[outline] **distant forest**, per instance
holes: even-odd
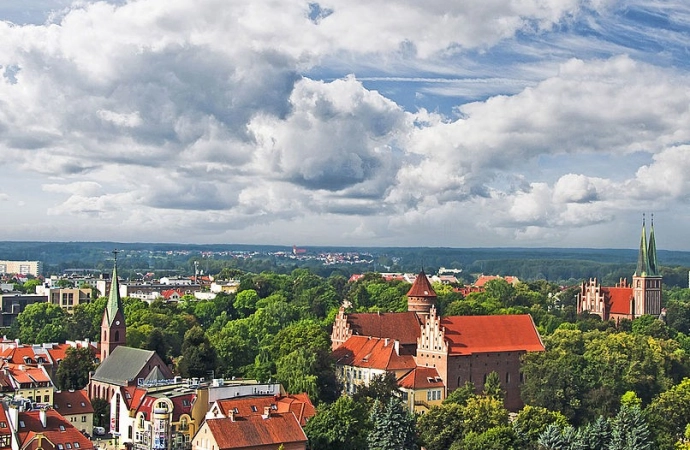
[[[577,284],[588,278],[598,278],[606,285],[613,285],[622,278],[630,279],[636,267],[637,251],[630,249],[522,248],[442,248],[416,247],[302,247],[307,251],[298,258],[291,257],[292,248],[287,246],[226,244],[210,245],[98,242],[0,242],[0,260],[37,260],[43,262],[43,275],[59,275],[73,271],[96,274],[112,270],[113,250],[119,249],[118,266],[123,277],[133,279],[152,271],[156,277],[174,275],[188,276],[194,273],[195,261],[200,272],[212,275],[218,274],[225,267],[253,273],[265,272],[288,273],[297,268],[308,268],[314,273],[326,277],[336,273],[349,277],[352,273],[375,272],[416,272],[423,268],[429,273],[434,273],[441,267],[463,269],[459,276],[466,284],[472,282],[478,274],[497,275],[514,275],[525,281],[544,280],[565,285]],[[658,257],[666,286],[688,287],[688,272],[690,268],[690,252],[659,250]],[[357,253],[365,262],[354,264],[326,264],[318,255],[326,253]]]

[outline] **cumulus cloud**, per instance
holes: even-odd
[[[33,26],[0,22],[0,148],[21,170],[41,178],[42,191],[55,203],[46,208],[50,215],[99,218],[121,225],[105,232],[125,230],[161,236],[160,223],[166,223],[166,236],[178,240],[191,229],[210,235],[261,229],[261,236],[272,236],[267,224],[278,223],[299,235],[298,227],[324,225],[344,238],[374,240],[393,232],[405,239],[421,229],[441,240],[460,227],[486,246],[494,239],[560,239],[564,230],[613,220],[616,213],[662,197],[667,205],[687,201],[690,100],[687,72],[669,65],[663,68],[631,55],[619,55],[620,41],[604,43],[598,57],[570,54],[566,42],[574,36],[558,32],[581,20],[609,20],[616,3],[599,0],[500,0],[467,4],[333,0],[316,2],[141,0],[133,2],[77,2]],[[371,89],[370,81],[396,81],[388,75],[398,71],[422,81],[443,79],[443,99],[474,96],[478,100],[449,107],[457,115],[416,107],[415,101],[440,94],[427,87],[415,92]],[[642,164],[614,176],[595,167],[600,154],[613,160],[638,155]],[[548,51],[527,45],[554,35],[561,39],[552,48],[558,60],[542,61]],[[483,62],[500,60],[510,52],[519,52],[520,62],[481,71]],[[589,156],[591,164],[548,168],[549,157],[567,161]],[[590,36],[576,36],[578,52],[593,44]],[[370,77],[359,77],[361,68],[369,69]]]

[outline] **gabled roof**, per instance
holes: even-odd
[[[441,327],[445,328],[445,338],[448,342],[450,355],[464,355],[478,353],[516,351],[544,351],[544,346],[532,319],[530,315],[488,315],[486,316],[452,316],[441,318]]]
[[[85,390],[73,390],[71,391],[56,391],[54,394],[54,408],[63,416],[67,415],[86,414],[95,412]]]
[[[347,320],[353,335],[367,336],[396,339],[403,345],[416,344],[417,340],[420,335],[420,329],[421,323],[418,315],[413,312],[399,312],[395,313],[356,313],[347,315]]]
[[[99,365],[92,377],[93,380],[124,386],[133,381],[142,370],[154,357],[156,351],[150,350],[144,350],[120,345],[114,349],[112,353]],[[165,373],[170,372],[166,365],[159,369]],[[165,378],[170,378],[171,373]]]
[[[440,388],[445,386],[436,368],[430,367],[418,366],[398,379],[398,385],[403,388],[416,390],[421,389]]]
[[[436,293],[432,287],[430,282],[423,269],[416,278],[410,289],[407,294],[408,297],[437,297]]]
[[[252,447],[296,443],[307,443],[307,438],[293,413],[272,413],[269,418],[265,419],[260,415],[244,416],[235,417],[234,421],[229,418],[209,419],[205,422],[218,445],[218,450],[240,449]]]
[[[19,425],[18,430],[20,445],[20,449],[36,450],[39,446],[39,439],[41,443],[40,447],[46,450],[89,450],[94,448],[92,442],[88,439],[76,428],[56,411],[49,408],[46,412],[46,427],[43,427],[40,418],[40,412],[36,410],[19,413]],[[24,426],[20,426],[23,422]]]
[[[12,431],[10,428],[10,424],[9,419],[7,416],[6,407],[3,403],[0,406],[0,436],[5,436],[12,435]],[[9,445],[5,447],[9,448]]]
[[[366,368],[371,368],[381,370],[401,370],[415,368],[416,364],[412,355],[401,355],[396,352],[394,340],[390,339],[379,338],[363,336],[352,336],[332,353],[332,357],[338,364]]]
[[[217,404],[222,414],[227,417],[230,412],[236,410],[240,416],[259,415],[263,414],[264,407],[271,407],[275,412],[282,413],[292,412],[295,416],[301,425],[305,425],[307,420],[314,416],[316,412],[314,406],[306,393],[283,396],[257,396],[218,400]]]
[[[601,291],[604,295],[609,307],[609,314],[624,314],[628,315],[634,313],[631,310],[631,300],[633,297],[633,288],[629,287],[601,287]]]

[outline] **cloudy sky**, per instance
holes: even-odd
[[[0,0],[0,240],[98,241],[328,245],[486,247],[510,246],[636,248],[643,214],[654,213],[659,248],[690,250],[690,46],[690,3],[684,0],[484,0],[480,1],[414,0],[132,0],[128,1]]]

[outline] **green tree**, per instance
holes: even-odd
[[[256,304],[259,299],[259,296],[255,290],[251,289],[247,289],[237,293],[233,305],[235,310],[239,312],[243,317],[247,317],[256,310]]]
[[[471,381],[466,381],[464,385],[459,387],[454,390],[443,400],[443,404],[456,404],[464,406],[467,402],[469,398],[476,396],[475,390],[475,386]]]
[[[420,439],[420,443],[428,450],[448,450],[454,442],[459,441],[463,438],[465,432],[464,415],[464,408],[456,404],[445,404],[439,407],[433,407],[425,414],[420,417],[417,422],[418,435]]]
[[[685,378],[679,384],[660,394],[651,402],[645,410],[647,414],[651,429],[656,436],[655,440],[659,449],[672,449],[675,443],[682,439],[687,426],[690,421],[690,378]]]
[[[347,396],[342,396],[332,404],[322,404],[317,410],[316,415],[309,420],[304,428],[312,450],[367,450],[367,437],[371,427],[366,407]]]
[[[502,401],[505,395],[505,391],[501,387],[500,378],[497,372],[493,371],[487,376],[484,386],[483,393],[485,395]]]
[[[178,366],[178,370],[183,377],[203,377],[208,376],[209,372],[215,370],[216,356],[215,350],[211,345],[203,330],[198,325],[185,332],[184,341],[182,345],[182,356]]]
[[[87,347],[71,347],[66,350],[65,358],[60,363],[56,372],[56,383],[59,389],[64,390],[72,389],[77,390],[84,388],[89,383],[89,374],[95,367],[93,354],[91,349]]]
[[[647,450],[653,448],[653,444],[648,425],[639,406],[630,406],[624,404],[612,422],[611,427],[611,439],[607,450]]]
[[[380,404],[387,405],[391,399],[396,399],[399,392],[397,382],[394,374],[390,372],[387,372],[381,375],[374,375],[371,379],[368,386],[359,386],[357,392],[353,396],[356,401],[363,401],[368,404],[372,404],[374,401],[378,401]]]
[[[276,377],[283,385],[288,393],[296,393],[307,392],[312,400],[316,401],[320,399],[320,388],[318,382],[318,364],[317,355],[305,348],[299,348],[280,358],[276,363]]]
[[[368,438],[369,446],[369,450],[417,450],[419,447],[416,441],[415,420],[413,415],[406,411],[399,399],[391,396],[385,404],[375,401],[371,411],[371,422],[373,426]]]
[[[16,321],[19,329],[18,334],[22,342],[31,343],[64,342],[67,336],[67,331],[64,326],[66,322],[66,314],[64,310],[57,305],[50,303],[35,303],[27,306],[23,312],[19,314]]]
[[[552,411],[542,407],[527,405],[519,411],[512,423],[513,428],[520,444],[521,448],[528,449],[533,449],[537,448],[537,442],[541,433],[551,424],[555,424],[562,428],[568,425],[567,419],[560,412]]]

